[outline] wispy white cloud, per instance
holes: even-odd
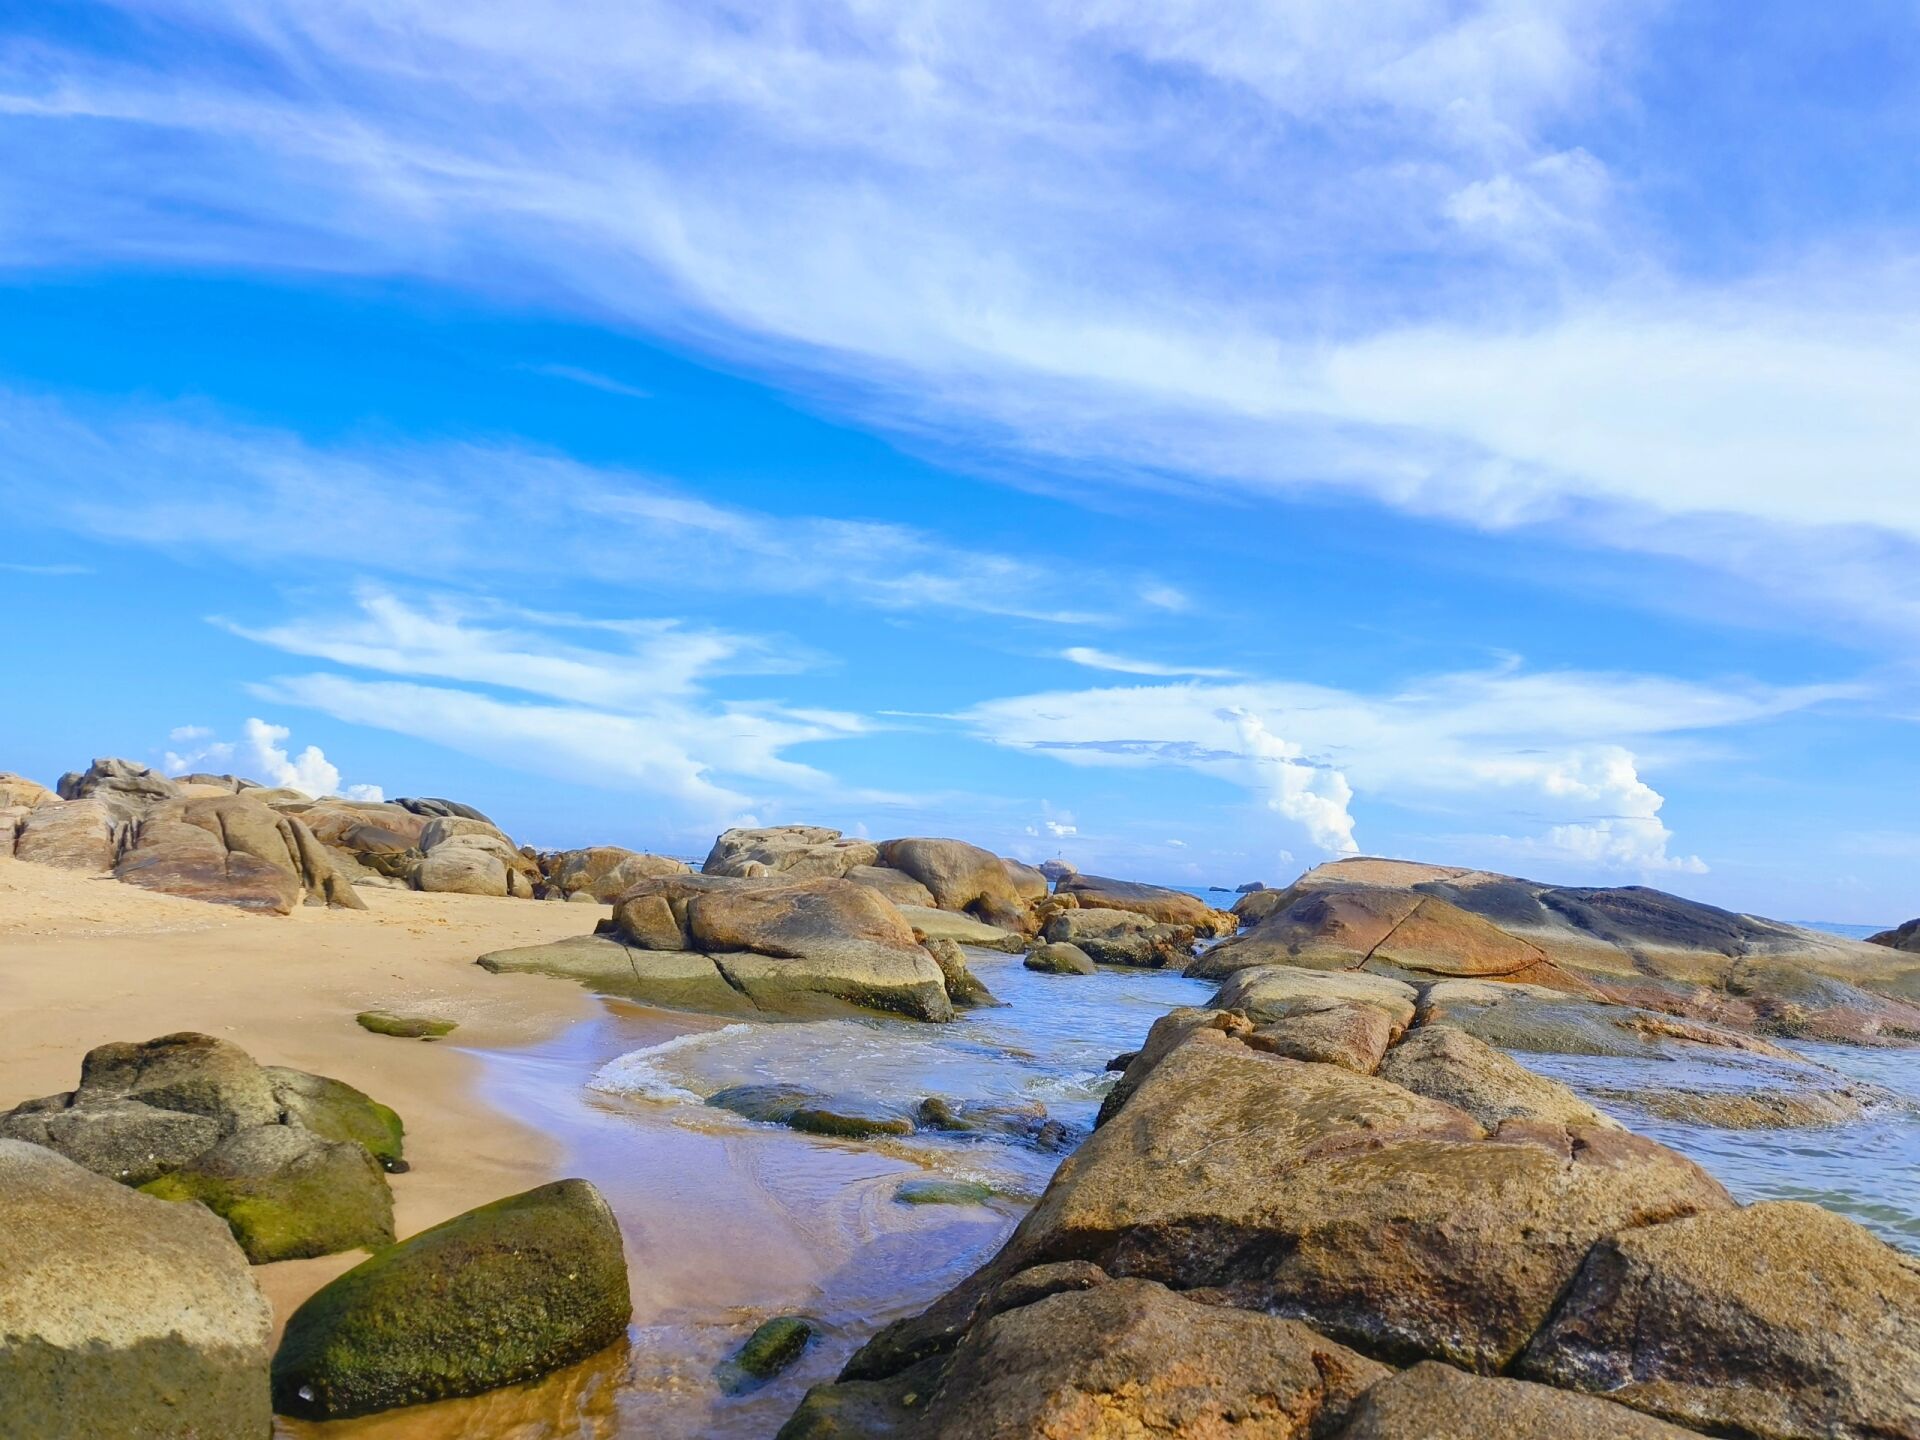
[[[1640,774],[1644,751],[1671,753],[1686,734],[1730,729],[1858,693],[1849,687],[1776,688],[1741,684],[1702,685],[1643,675],[1525,671],[1511,663],[1492,670],[1439,675],[1378,695],[1289,682],[1196,683],[1054,692],[989,701],[958,718],[982,738],[1082,766],[1175,767],[1207,775],[1247,791],[1327,854],[1353,853],[1361,847],[1353,806],[1361,800],[1530,817],[1538,827],[1530,833],[1482,836],[1490,847],[1593,871],[1700,871],[1705,862],[1669,852],[1670,833],[1659,816],[1665,800]]]
[[[596,622],[437,597],[421,603],[369,588],[359,596],[356,615],[311,615],[275,626],[233,630],[267,646],[395,679],[329,672],[283,677],[251,687],[263,699],[315,709],[347,723],[371,726],[444,745],[509,768],[647,794],[673,824],[718,825],[801,796],[818,803],[894,803],[898,796],[840,786],[828,773],[786,755],[804,743],[855,738],[875,728],[861,716],[831,710],[715,698],[709,686],[719,675],[753,670],[763,644],[747,637],[696,631],[670,621]],[[292,766],[325,761],[312,749]],[[582,631],[600,644],[581,643]]]
[[[0,561],[0,572],[32,576],[51,577],[68,577],[94,574],[93,567],[84,565],[64,563],[29,563]]]
[[[1083,667],[1111,672],[1143,676],[1219,678],[1232,676],[1234,672],[1226,669],[1192,666],[1173,665],[1125,656],[1091,647],[1076,646],[1060,651],[1060,657]]]
[[[599,372],[576,366],[557,362],[525,365],[527,371],[632,399],[648,400],[653,398],[651,392]]]
[[[238,426],[195,409],[128,409],[82,415],[49,400],[0,390],[0,472],[9,482],[2,502],[21,519],[119,543],[194,552],[266,566],[297,558],[343,563],[356,569],[461,582],[476,574],[565,582],[590,579],[611,592],[642,588],[798,595],[861,609],[947,611],[1102,626],[1138,607],[1128,575],[1102,576],[964,544],[899,523],[830,516],[774,515],[708,499],[648,474],[584,463],[507,442],[315,447],[286,432]]]
[[[1160,483],[1171,477],[1261,491],[1354,493],[1460,524],[1510,526],[1737,574],[1721,537],[1792,562],[1752,572],[1774,602],[1902,631],[1920,630],[1920,449],[1914,420],[1920,287],[1912,268],[1868,246],[1837,245],[1817,260],[1770,260],[1753,277],[1704,281],[1663,267],[1658,216],[1601,158],[1631,147],[1578,144],[1585,124],[1632,111],[1642,26],[1665,6],[1584,0],[1194,5],[650,5],[569,10],[534,27],[507,1],[226,5],[209,0],[158,8],[125,0],[145,39],[138,52],[90,52],[24,39],[0,59],[0,107],[26,140],[0,180],[0,261],[115,257],[413,273],[592,308],[769,366],[885,421]],[[893,603],[950,603],[950,576],[922,569],[902,579]]]

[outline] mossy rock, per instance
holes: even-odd
[[[800,1107],[823,1099],[818,1093],[797,1086],[775,1083],[733,1085],[713,1093],[705,1102],[708,1106],[724,1109],[750,1120],[762,1123],[786,1125]]]
[[[379,1252],[314,1294],[290,1319],[272,1368],[274,1409],[293,1418],[337,1418],[461,1396],[531,1380],[602,1350],[623,1338],[633,1307],[619,1229],[606,1202],[589,1182],[570,1178],[482,1206]]]
[[[274,1125],[243,1129],[187,1166],[139,1187],[147,1194],[170,1201],[198,1201],[225,1220],[251,1263],[259,1264],[389,1245],[394,1238],[392,1197],[379,1162],[358,1142],[326,1140],[298,1126]]]
[[[354,1141],[364,1146],[389,1172],[405,1171],[403,1122],[396,1112],[343,1081],[282,1067],[265,1067],[287,1122],[300,1125],[327,1140]]]
[[[834,1097],[787,1083],[762,1083],[728,1087],[709,1097],[706,1103],[761,1123],[778,1124],[806,1133],[837,1138],[866,1138],[879,1135],[910,1135],[916,1128],[912,1118],[894,1107],[855,1097]]]
[[[382,1011],[369,1011],[356,1014],[356,1021],[363,1028],[372,1033],[400,1038],[431,1040],[442,1038],[458,1028],[457,1022],[433,1017],[417,1016],[402,1016]]]
[[[985,1183],[932,1177],[919,1177],[906,1180],[897,1187],[894,1196],[896,1202],[909,1205],[980,1205],[988,1203],[996,1193],[993,1187]]]
[[[720,1366],[719,1377],[722,1388],[729,1393],[738,1393],[763,1383],[786,1369],[798,1359],[817,1333],[815,1323],[801,1316],[785,1315],[772,1318],[759,1326],[743,1345]]]

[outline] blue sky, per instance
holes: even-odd
[[[579,5],[170,2],[39,6],[0,27],[0,639],[3,765],[46,779],[97,754],[472,800],[536,844],[611,841],[695,853],[725,823],[817,820],[876,835],[938,832],[1150,879],[1235,885],[1359,849],[1589,883],[1648,883],[1787,917],[1889,923],[1920,910],[1914,646],[1920,635],[1920,22],[1909,5],[1533,3]]]

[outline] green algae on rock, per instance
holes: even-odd
[[[434,1017],[397,1015],[382,1011],[366,1011],[356,1015],[356,1022],[364,1029],[372,1033],[399,1038],[430,1040],[442,1038],[457,1028],[457,1022]]]
[[[916,1177],[903,1181],[896,1189],[893,1197],[897,1203],[916,1206],[925,1205],[981,1205],[990,1202],[996,1193],[993,1186],[980,1182],[932,1177]]]
[[[365,1147],[353,1141],[330,1141],[296,1125],[273,1125],[242,1130],[189,1164],[142,1186],[142,1192],[168,1201],[198,1201],[226,1221],[252,1264],[304,1258],[391,1244],[394,1235],[392,1197],[381,1165]]]
[[[760,1325],[722,1367],[722,1387],[732,1392],[750,1388],[777,1375],[796,1361],[815,1337],[816,1327],[812,1321],[798,1315],[785,1315],[772,1318]]]
[[[379,1252],[312,1295],[292,1316],[272,1368],[274,1409],[295,1418],[332,1419],[471,1394],[530,1380],[596,1353],[623,1338],[633,1308],[617,1221],[599,1192],[585,1180],[567,1179],[481,1206]]]
[[[404,1124],[397,1113],[346,1082],[293,1069],[269,1066],[264,1068],[288,1123],[297,1124],[326,1139],[361,1143],[389,1172],[404,1171]]]

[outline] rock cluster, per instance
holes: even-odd
[[[1581,1100],[1459,1029],[1420,1017],[1416,991],[1391,977],[1301,969],[1237,971],[1210,1009],[1174,1011],[1157,1023],[1116,1087],[1093,1135],[1068,1161],[998,1256],[922,1315],[881,1330],[830,1385],[815,1388],[782,1433],[784,1437],[1207,1434],[1362,1437],[1739,1435],[1753,1437],[1920,1436],[1920,1266],[1851,1222],[1807,1204],[1738,1205],[1694,1163],[1601,1117]]]
[[[343,1082],[294,1070],[260,1066],[239,1047],[214,1037],[185,1032],[144,1042],[105,1044],[86,1054],[77,1090],[24,1102],[0,1117],[0,1137],[38,1144],[95,1173],[164,1200],[198,1201],[224,1220],[252,1263],[260,1263],[388,1244],[393,1240],[392,1199],[384,1170],[403,1167],[401,1121],[391,1110]]]
[[[1240,968],[1278,964],[1328,970],[1361,970],[1420,982],[1492,980],[1526,988],[1530,1002],[1559,1010],[1551,1019],[1571,1030],[1618,1030],[1622,1012],[1600,1013],[1597,1002],[1726,1030],[1865,1043],[1920,1039],[1920,961],[1891,946],[1862,943],[1719,909],[1642,887],[1600,889],[1551,886],[1498,874],[1395,861],[1353,858],[1319,866],[1286,890],[1250,892],[1234,906],[1244,928],[1194,961],[1188,973],[1217,980]]]

